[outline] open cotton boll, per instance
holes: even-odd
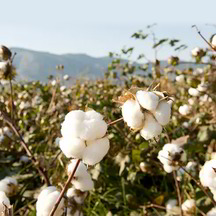
[[[52,186],[50,186],[41,191],[40,196],[39,194],[38,199],[36,205],[37,216],[49,216],[51,211],[55,204],[60,194],[60,192],[56,190],[56,188]],[[63,214],[64,198],[63,198],[60,202],[56,211],[54,215],[55,216],[59,216]]]
[[[70,188],[69,188],[66,194],[69,199],[72,198],[73,198],[74,201],[79,204],[83,204],[86,197],[87,197],[88,193],[84,193],[79,190],[78,190],[74,187]]]
[[[183,206],[181,206],[183,211],[192,213],[193,212],[194,212],[196,207],[196,203],[194,199],[189,199],[185,201],[182,205]]]
[[[109,140],[107,137],[104,137],[104,138],[91,141],[87,141],[87,146],[84,150],[83,155],[83,162],[89,165],[93,165],[101,161],[103,158],[107,153],[110,147]]]
[[[14,195],[15,194],[17,190],[18,184],[16,179],[12,177],[6,177],[0,181],[0,191],[6,192],[4,193],[8,196]]]
[[[214,158],[213,160],[207,161],[206,161],[204,165],[200,171],[199,176],[201,182],[203,186],[207,187],[211,187],[215,189],[216,189],[216,171],[215,173],[216,165],[216,161]]]
[[[206,83],[202,83],[197,86],[197,90],[201,92],[204,92],[208,90],[208,84]]]
[[[87,168],[83,162],[81,160],[74,175],[74,177],[86,177],[84,176],[88,175]],[[69,176],[72,173],[75,167],[78,160],[79,159],[73,159],[72,161],[71,159],[71,163],[70,163],[67,168],[68,174]]]
[[[6,61],[2,62],[0,62],[0,71],[6,72],[5,71],[7,70],[7,66],[8,62]]]
[[[10,202],[8,198],[4,192],[2,191],[0,191],[0,213],[3,213],[5,208],[5,206],[3,205],[6,205],[9,209],[10,205]]]
[[[159,102],[159,97],[155,94],[152,92],[145,91],[139,90],[138,92],[137,90],[136,97],[140,105],[144,108],[150,111],[154,111],[157,107]]]
[[[93,111],[88,111],[87,114],[83,111],[75,110],[76,111],[72,111],[65,116],[65,121],[62,123],[61,128],[61,132],[63,137],[74,137],[79,138],[85,140],[92,140],[103,137],[106,133],[107,129],[107,123],[103,120],[101,115],[98,113],[92,110]]]
[[[84,191],[88,191],[93,189],[94,188],[94,184],[91,178],[90,174],[85,175],[84,177],[82,177],[75,179],[72,180],[72,183],[75,188],[84,192]]]
[[[159,124],[164,125],[168,124],[171,116],[171,105],[165,101],[161,101],[158,105],[157,109],[153,112],[154,117],[155,117]]]
[[[130,128],[134,129],[138,129],[142,127],[144,119],[144,115],[141,110],[140,107],[139,103],[136,101],[131,99],[126,101],[121,108],[122,108],[122,115],[124,120]]]
[[[186,154],[184,150],[176,144],[169,143],[165,145],[164,145],[163,149],[158,153],[158,158],[163,165],[164,166],[164,170],[168,173],[173,172],[171,171],[176,170],[180,167],[175,163],[178,162],[185,162],[186,160]]]
[[[190,114],[192,108],[190,108],[192,107],[186,104],[185,104],[179,107],[179,113],[182,115],[186,115]]]
[[[200,93],[196,88],[192,88],[192,87],[188,89],[188,93],[192,96],[196,96],[195,97],[200,95]]]
[[[207,212],[206,216],[216,216],[216,207],[213,208],[209,211]]]
[[[177,200],[175,199],[169,199],[166,204],[166,211],[168,211],[177,206]]]
[[[197,57],[200,51],[200,48],[199,47],[195,47],[195,48],[191,50],[191,52],[192,56],[196,57],[196,55]]]
[[[76,158],[81,159],[82,157],[83,152],[86,147],[85,145],[85,141],[82,140],[78,138],[61,137],[63,138],[60,138],[59,145],[60,148],[67,158]]]
[[[145,139],[148,140],[153,138],[161,134],[162,130],[162,126],[157,122],[151,114],[146,113],[145,118],[146,116],[144,126],[140,132],[141,136]]]
[[[184,83],[185,79],[185,77],[182,73],[181,75],[176,76],[175,80],[176,78],[176,82],[180,83]]]

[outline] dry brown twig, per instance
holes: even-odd
[[[15,124],[13,121],[3,109],[0,105],[0,114],[10,127],[16,135],[20,140],[20,142],[22,146],[26,152],[27,154],[30,158],[32,162],[33,163],[40,174],[44,179],[44,180],[49,187],[50,183],[50,182],[46,172],[43,167],[41,167],[39,163],[35,157],[34,157],[32,153],[28,147],[27,143],[25,142]]]

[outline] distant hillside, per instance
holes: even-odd
[[[47,81],[48,76],[51,75],[55,76],[57,72],[56,70],[56,66],[61,64],[64,65],[64,74],[70,75],[72,81],[77,78],[85,78],[92,79],[104,77],[104,73],[107,69],[108,65],[112,60],[111,58],[107,57],[96,58],[89,56],[85,54],[69,54],[59,55],[53,54],[46,52],[41,52],[20,48],[11,48],[12,51],[17,53],[17,54],[14,60],[14,64],[16,67],[18,74],[17,80],[24,80],[29,81],[34,80]],[[198,65],[192,64],[188,62],[182,62],[178,67],[179,69],[202,67],[202,65]],[[166,67],[168,62],[165,61],[161,61],[161,66]],[[148,70],[144,74],[151,73],[151,69],[152,65],[150,63]],[[142,70],[137,72],[143,74]]]
[[[17,53],[17,54],[14,60],[14,65],[16,66],[18,74],[18,79],[25,80],[36,80],[47,81],[47,77],[50,75],[56,75],[56,65],[60,64],[64,65],[64,74],[68,74],[73,78],[83,77],[87,77],[92,79],[103,76],[106,70],[108,65],[112,60],[108,57],[97,58],[91,57],[85,54],[69,54],[59,55],[53,54],[46,52],[40,52],[26,49],[18,48],[11,48],[12,51]]]

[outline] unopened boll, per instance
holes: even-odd
[[[9,209],[10,205],[10,202],[8,198],[4,192],[2,191],[0,191],[0,213],[3,213],[5,209],[5,207],[6,205]]]
[[[186,104],[185,104],[179,107],[179,113],[182,115],[186,115],[190,114],[192,109],[191,106],[190,106]]]
[[[137,90],[136,97],[140,105],[144,108],[150,111],[154,111],[157,107],[159,102],[159,95],[158,97],[155,93],[146,91],[139,90],[138,92]]]
[[[188,89],[188,93],[192,96],[196,96],[195,97],[200,95],[200,93],[196,88],[192,88],[192,87]]]
[[[134,129],[138,129],[142,127],[144,120],[144,115],[141,110],[140,107],[139,103],[135,100],[130,99],[132,100],[128,100],[123,104],[122,109],[122,115],[124,120],[130,128]]]
[[[193,199],[189,199],[185,201],[182,205],[182,210],[187,213],[187,212],[190,213],[195,212],[196,204],[195,200]]]
[[[41,191],[41,192],[38,197],[37,203],[36,204],[36,208],[37,216],[49,216],[51,211],[55,204],[61,192],[57,191],[56,187],[52,186],[50,186]],[[55,212],[54,216],[59,216],[63,214],[64,200],[64,198],[63,197],[59,204],[57,209]]]
[[[184,150],[176,144],[172,144],[167,143],[169,144],[164,145],[163,149],[158,153],[158,158],[163,165],[164,169],[167,173],[169,173],[173,171],[178,169],[179,167],[178,162],[185,162],[186,160],[186,154]]]
[[[145,121],[144,126],[141,130],[140,133],[143,138],[147,140],[151,139],[155,137],[156,137],[161,134],[162,130],[162,127],[155,119],[151,114],[146,113],[145,117]]]
[[[158,105],[157,109],[153,112],[155,119],[156,117],[157,122],[161,124],[161,125],[165,125],[168,124],[171,116],[171,105],[165,101],[161,101]]]
[[[203,186],[208,187],[215,189],[216,189],[216,171],[215,173],[216,167],[216,161],[214,158],[213,160],[207,161],[206,161],[204,165],[200,171],[199,176],[201,182]]]
[[[105,121],[103,120],[103,116],[98,113],[94,110],[85,112],[78,110],[77,110],[69,112],[65,117],[65,119],[62,125],[61,132],[63,137],[74,137],[79,138],[85,140],[94,140],[100,138],[102,138],[106,133],[107,129],[107,125]]]
[[[12,177],[6,177],[0,181],[0,191],[6,192],[4,193],[8,196],[14,195],[15,194],[17,190],[18,184],[16,179]]]

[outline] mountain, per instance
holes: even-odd
[[[94,79],[99,77],[103,77],[105,71],[106,71],[108,64],[112,61],[111,58],[107,57],[94,58],[85,54],[67,54],[59,55],[53,54],[46,52],[40,52],[27,49],[19,48],[11,48],[12,52],[16,52],[17,54],[14,60],[14,64],[18,73],[17,80],[34,80],[47,81],[48,76],[51,75],[55,76],[57,72],[56,67],[58,65],[64,65],[64,74],[68,74],[73,78],[78,78],[87,77],[91,79]]]

